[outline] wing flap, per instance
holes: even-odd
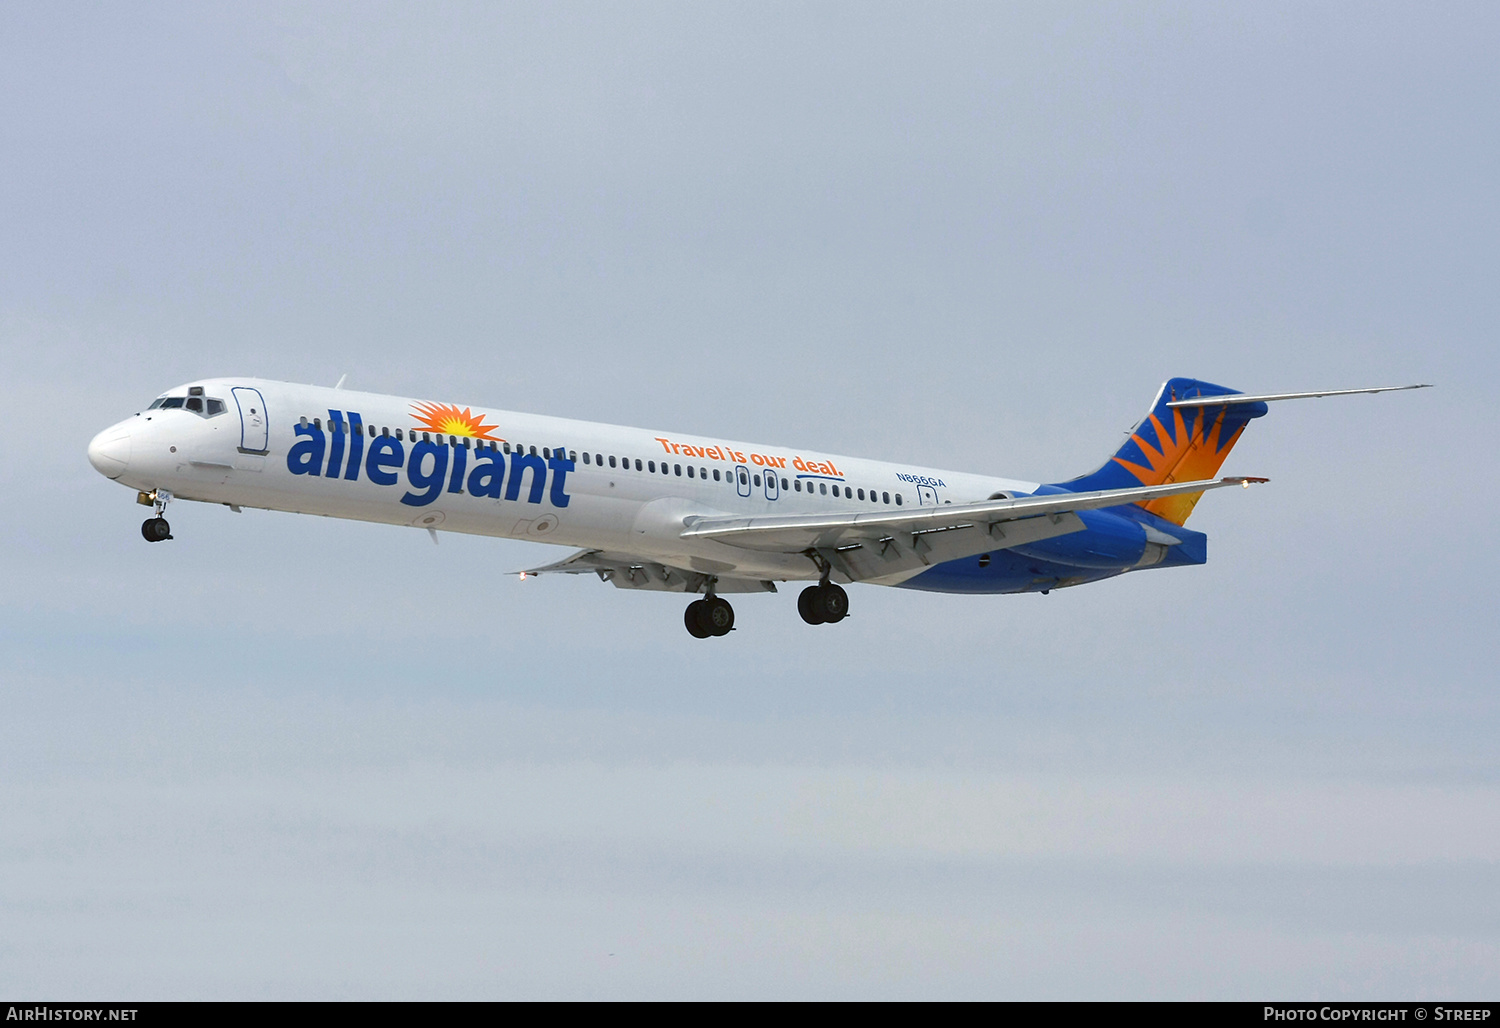
[[[977,530],[986,541],[993,539],[997,545],[980,547],[976,552],[1035,541],[1045,535],[1004,544],[1004,531],[1013,523],[1072,512],[1116,506],[1237,485],[1246,486],[1266,479],[1234,477],[1132,488],[1049,494],[965,504],[948,504],[904,510],[816,515],[779,515],[746,518],[722,517],[687,518],[682,539],[708,539],[748,549],[779,552],[834,548],[849,542],[908,536],[920,541],[924,536],[956,531]],[[1026,531],[1043,531],[1041,524]]]
[[[522,578],[547,574],[595,574],[602,580],[623,589],[692,593],[703,592],[711,582],[716,593],[776,592],[776,587],[773,581],[744,577],[726,577],[709,570],[690,568],[664,563],[656,559],[599,550],[581,550],[558,562],[519,572]]]
[[[840,578],[853,582],[871,582],[879,584],[897,584],[929,567],[975,554],[1022,545],[1083,530],[1087,527],[1075,512],[1062,512],[1009,521],[984,523],[977,520],[962,521],[952,525],[906,532],[889,532],[873,537],[846,536],[842,545],[809,547],[831,565]]]

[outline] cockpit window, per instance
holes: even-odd
[[[205,418],[212,418],[226,412],[228,406],[222,399],[204,397],[195,395],[187,397],[176,396],[160,397],[155,400],[148,409],[184,409]]]

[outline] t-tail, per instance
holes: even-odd
[[[1074,492],[1200,481],[1214,478],[1250,420],[1267,414],[1270,401],[1417,389],[1427,385],[1414,385],[1274,394],[1248,395],[1226,387],[1190,378],[1173,378],[1164,383],[1145,418],[1133,430],[1127,442],[1098,471],[1057,485]],[[1175,524],[1183,526],[1202,494],[1198,492],[1145,501],[1137,505]]]
[[[1243,397],[1239,391],[1190,378],[1173,378],[1164,383],[1147,414],[1112,458],[1095,472],[1058,485],[1075,492],[1198,481],[1214,478],[1250,420],[1268,413],[1265,402],[1233,402],[1204,405],[1174,405],[1179,401],[1199,401],[1211,397]],[[1154,499],[1138,505],[1179,526],[1186,522],[1202,492]]]

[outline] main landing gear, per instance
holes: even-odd
[[[172,495],[164,490],[157,490],[151,494],[143,493],[139,494],[138,501],[143,504],[153,505],[155,509],[155,516],[144,521],[141,527],[142,536],[149,542],[157,542],[172,539],[169,523],[162,515]]]
[[[810,625],[840,622],[848,613],[848,594],[839,586],[831,582],[823,582],[817,585],[807,587],[798,596],[798,611],[803,620]]]
[[[695,601],[686,608],[684,618],[687,631],[696,638],[703,639],[713,636],[725,636],[733,629],[734,613],[732,606],[725,600],[715,595],[711,595]]]

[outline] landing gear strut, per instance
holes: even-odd
[[[848,615],[848,594],[838,585],[826,581],[818,585],[806,587],[798,596],[798,611],[803,620],[810,625],[829,623],[836,623]]]
[[[142,536],[149,542],[157,542],[172,539],[169,523],[163,516],[166,505],[172,498],[170,493],[164,490],[157,490],[150,494],[141,493],[139,499],[140,503],[153,505],[155,509],[155,516],[144,521],[141,527]]]
[[[734,613],[732,606],[725,600],[714,594],[690,603],[685,612],[684,619],[688,632],[696,638],[703,639],[712,636],[724,636],[733,629]]]

